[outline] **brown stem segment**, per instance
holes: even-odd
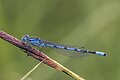
[[[18,47],[23,51],[34,58],[40,61],[43,61],[43,63],[47,64],[47,65],[56,69],[59,71],[61,71],[76,79],[77,80],[84,80],[84,79],[80,77],[76,74],[71,71],[60,64],[54,60],[49,57],[45,54],[34,48],[33,48],[20,40],[10,35],[3,31],[0,31],[0,39],[1,37],[4,41],[5,40],[10,43],[16,46],[17,47]]]

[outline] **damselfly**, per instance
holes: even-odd
[[[38,47],[47,47],[55,49],[62,51],[64,51],[63,54],[64,52],[67,53],[69,55],[76,55],[76,56],[88,54],[94,54],[102,56],[106,56],[107,54],[103,52],[95,51],[88,50],[79,48],[73,47],[62,45],[61,45],[54,43],[44,40],[43,40],[39,38],[33,37],[28,36],[30,35],[25,35],[22,39],[22,41],[28,44],[29,45],[35,46]]]

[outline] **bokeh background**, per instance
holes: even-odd
[[[95,55],[92,55],[81,58],[71,58],[58,54],[54,51],[50,50],[44,50],[43,52],[63,65],[73,71],[87,80],[120,80],[120,24],[120,0],[0,0],[0,30],[3,30],[12,35],[20,39],[23,35],[28,34],[32,36],[36,36],[50,41],[65,44],[83,46],[91,50],[103,51],[107,53],[109,55],[106,57],[99,56]],[[27,55],[14,46],[0,39],[0,80],[18,80],[21,78],[39,62],[39,61],[36,60],[30,57],[26,56]],[[54,69],[44,64],[42,64],[25,80],[74,80],[74,79],[65,74]]]

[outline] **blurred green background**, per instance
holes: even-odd
[[[20,39],[23,35],[28,34],[32,36],[37,36],[50,41],[64,44],[84,46],[88,49],[106,52],[109,56],[105,57],[94,55],[89,56],[82,58],[77,59],[75,58],[71,58],[58,54],[55,52],[51,50],[47,50],[42,51],[44,52],[49,56],[59,62],[66,67],[83,77],[87,80],[120,80],[120,56],[120,35],[120,0],[0,0],[0,30],[3,30]],[[27,55],[14,46],[0,39],[0,80],[18,80],[21,78],[39,62],[39,61],[36,60],[30,57],[26,56]],[[44,64],[42,64],[25,80],[74,80],[74,79],[65,74],[54,69]]]

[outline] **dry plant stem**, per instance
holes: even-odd
[[[33,68],[25,75],[19,80],[24,80],[36,69],[45,59],[44,60],[40,62]]]
[[[16,47],[20,47],[19,48],[30,56],[40,61],[43,61],[44,64],[48,64],[47,65],[56,69],[59,71],[61,71],[67,74],[77,80],[84,80],[84,79],[73,72],[63,66],[57,62],[46,55],[38,50],[34,48],[33,48],[20,40],[10,35],[5,32],[0,30],[0,39],[1,37],[4,41],[5,40],[10,43],[16,46]]]

